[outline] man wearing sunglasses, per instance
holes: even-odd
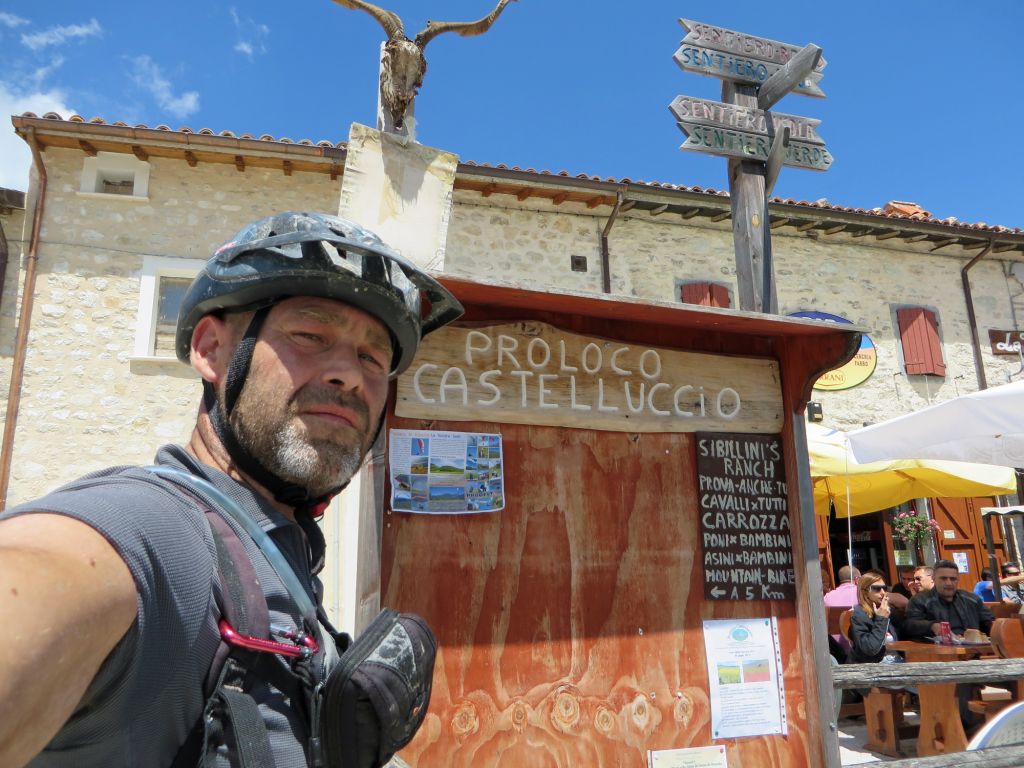
[[[0,521],[0,611],[10,652],[0,655],[0,766],[107,766],[232,765],[250,742],[220,742],[213,718],[250,717],[263,729],[251,742],[265,741],[277,768],[306,767],[315,757],[309,700],[302,699],[336,664],[338,655],[319,605],[325,542],[314,519],[355,474],[378,434],[391,380],[411,364],[422,336],[460,316],[463,308],[448,290],[356,224],[322,214],[284,213],[253,223],[219,249],[185,294],[177,326],[176,355],[200,374],[204,393],[189,445],[161,447],[154,462],[163,474],[130,466],[96,473],[5,513]],[[229,634],[223,627],[224,592],[254,592],[265,601],[261,637],[233,633],[237,643],[267,643],[283,652],[261,667],[268,674],[238,678],[237,686],[253,704],[225,694],[226,712],[206,712],[206,677]],[[215,521],[203,512],[217,506],[237,507],[249,521],[230,537],[210,534]],[[195,733],[202,763],[184,754]],[[250,571],[224,572],[223,565],[246,560]],[[296,683],[294,659],[302,659],[304,679]],[[262,552],[277,549],[282,568]],[[235,543],[245,551],[221,554]]]
[[[914,573],[911,591],[916,595],[934,588],[934,583],[933,568],[929,566],[923,566],[917,568]]]
[[[1002,563],[1000,570],[1001,574],[1000,581],[1002,601],[1010,602],[1019,605],[1024,604],[1024,576],[1022,576],[1020,567],[1015,563]]]

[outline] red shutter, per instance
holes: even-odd
[[[939,338],[937,317],[929,310],[919,307],[897,309],[897,316],[906,370],[907,374],[926,374],[945,375],[945,367]]]
[[[725,308],[729,308],[729,299],[728,290],[725,286],[704,282],[686,283],[681,286],[681,302],[691,304]]]
[[[701,282],[702,283],[689,283],[681,285],[681,299],[683,303],[701,305],[705,305],[708,299],[710,284]]]
[[[710,294],[710,306],[725,308],[729,308],[730,304],[728,290],[725,286],[712,284]]]

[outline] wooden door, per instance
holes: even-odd
[[[961,575],[961,588],[970,589],[981,579],[981,570],[988,567],[985,533],[980,512],[980,507],[996,505],[993,498],[936,498],[930,500],[933,517],[941,525],[937,537],[939,558],[955,561],[958,553],[963,553],[967,559],[969,573]],[[1002,535],[998,525],[992,527],[998,561],[1002,562],[1005,558]]]
[[[430,713],[416,738],[400,755],[414,767],[608,768],[645,765],[647,750],[711,744],[708,684],[701,619],[779,617],[789,735],[725,741],[730,768],[809,765],[808,730],[802,666],[810,640],[799,636],[793,602],[703,602],[693,435],[687,434],[633,434],[564,428],[472,422],[427,422],[390,416],[389,427],[502,433],[507,507],[499,512],[470,515],[423,515],[385,512],[382,563],[382,603],[424,615],[440,641]]]

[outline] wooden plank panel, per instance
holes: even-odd
[[[711,355],[614,341],[571,333],[545,323],[527,322],[476,327],[446,327],[426,338],[412,367],[399,378],[396,412],[401,416],[466,420],[491,419],[524,424],[545,424],[627,432],[689,432],[696,431],[778,433],[782,430],[782,403],[778,363],[764,358]]]
[[[507,508],[499,513],[464,516],[434,516],[386,513],[382,568],[384,604],[421,613],[433,626],[440,642],[432,703],[424,727],[401,756],[413,766],[550,768],[643,765],[647,750],[710,744],[710,713],[701,619],[779,616],[790,735],[726,741],[730,768],[809,765],[802,648],[793,604],[764,602],[704,604],[701,586],[693,437],[688,434],[633,434],[483,422],[428,422],[395,418],[392,427],[498,432],[504,436]]]

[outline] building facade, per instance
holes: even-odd
[[[170,338],[183,287],[220,242],[253,219],[284,209],[338,211],[346,145],[145,126],[28,114],[13,118],[14,128],[33,148],[37,161],[24,205],[0,208],[10,254],[0,312],[0,373],[23,378],[8,392],[3,467],[7,505],[31,498],[86,472],[111,464],[148,462],[157,443],[184,441],[191,429],[201,389],[197,375],[174,359]],[[779,314],[807,312],[836,316],[864,328],[874,348],[856,386],[814,392],[825,424],[844,430],[879,421],[1022,375],[1024,361],[1019,354],[995,355],[987,331],[1019,329],[1024,302],[1024,230],[935,219],[912,203],[892,202],[871,211],[775,198],[770,207]],[[458,168],[444,263],[428,265],[448,275],[558,291],[603,293],[655,301],[683,301],[735,308],[736,279],[728,195],[711,189],[461,163]],[[880,539],[880,566],[892,569],[902,557],[893,548],[884,515],[864,534]],[[827,555],[828,523],[820,531]],[[19,327],[26,341],[21,350],[16,342]]]

